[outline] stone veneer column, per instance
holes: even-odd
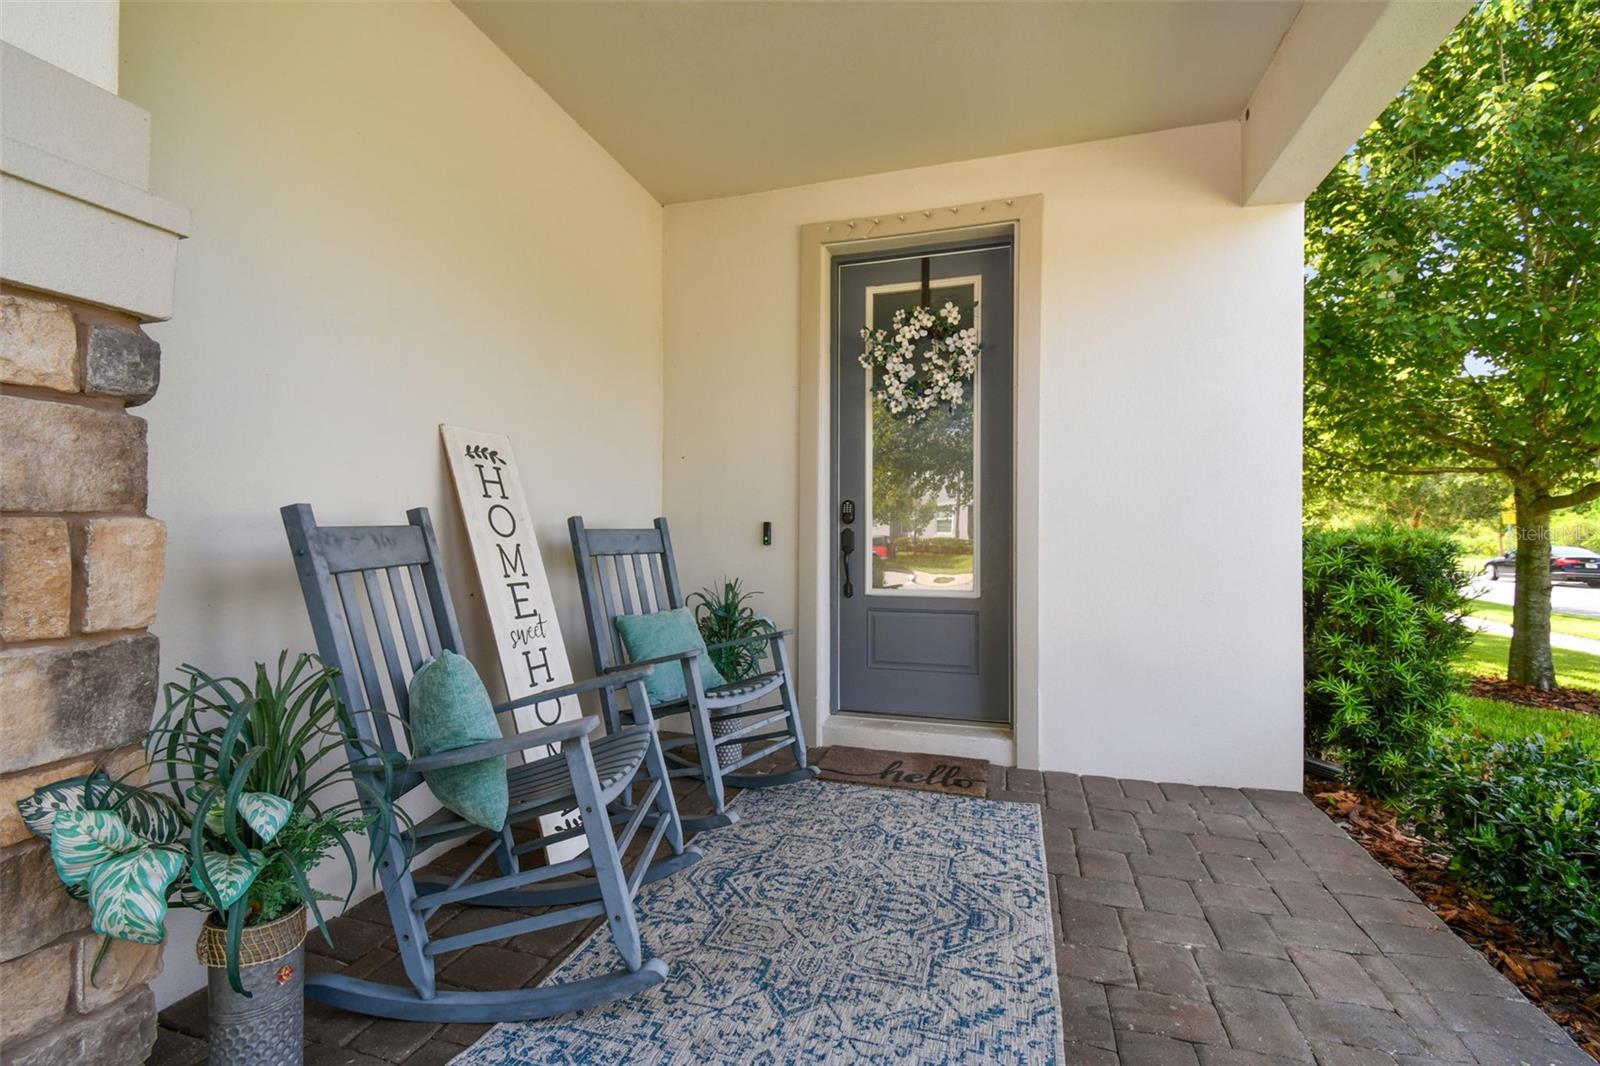
[[[155,1040],[155,1004],[147,982],[161,970],[161,948],[116,942],[91,977],[101,938],[91,931],[88,909],[68,896],[54,874],[47,845],[27,833],[14,804],[41,784],[86,772],[99,760],[116,773],[139,765],[158,694],[158,640],[150,632],[163,575],[165,528],[147,514],[146,423],[127,411],[155,395],[161,351],[140,324],[170,315],[176,244],[188,226],[187,212],[148,193],[149,115],[125,101],[9,45],[0,46],[0,376],[0,1060],[11,1066],[94,1066],[144,1062]]]
[[[163,573],[165,529],[145,514],[147,473],[145,421],[125,411],[155,394],[160,348],[128,317],[23,291],[0,291],[0,594],[0,904],[0,982],[5,1005],[0,1015],[0,1053],[9,1064],[139,1060],[153,1041],[153,1004],[145,983],[160,970],[160,949],[118,942],[91,979],[100,938],[88,930],[88,909],[66,896],[53,872],[47,846],[25,830],[14,804],[41,784],[86,772],[101,758],[117,770],[140,764],[140,739],[149,727],[157,695],[158,645],[150,632]]]

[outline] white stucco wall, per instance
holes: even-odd
[[[764,607],[787,624],[796,618],[798,227],[806,223],[1038,193],[1044,196],[1041,356],[1040,651],[1041,764],[1047,769],[1232,785],[1298,787],[1301,753],[1300,553],[1301,210],[1298,205],[1244,209],[1237,204],[1241,150],[1237,123],[1224,123],[666,208],[665,215],[665,502],[686,583],[695,588],[727,572],[766,592]],[[759,522],[775,522],[774,547],[759,546]]]
[[[570,513],[621,525],[668,513],[690,588],[731,573],[765,592],[764,609],[788,623],[796,618],[798,230],[812,221],[1034,193],[1044,194],[1041,437],[1041,762],[1046,768],[1222,784],[1296,786],[1300,754],[1299,514],[1300,208],[1239,208],[1239,127],[1223,124],[662,208],[451,5],[139,5],[123,9],[122,93],[154,115],[153,191],[193,209],[193,235],[181,250],[174,321],[149,329],[164,346],[164,387],[150,406],[151,512],[169,523],[168,575],[157,625],[166,677],[182,661],[230,673],[311,639],[275,508],[309,500],[326,522],[398,522],[418,502],[435,509],[468,636],[481,663],[490,661],[435,429],[441,421],[509,432],[521,458],[574,664],[588,672],[563,520]],[[201,982],[187,949],[170,951],[157,996],[168,1003]],[[188,944],[194,922],[174,921],[173,943]],[[758,545],[759,522],[775,522],[775,546]]]
[[[70,73],[112,93],[118,92],[118,52],[119,0],[0,0],[0,38]]]
[[[451,5],[138,4],[123,9],[122,93],[154,115],[153,190],[193,209],[193,236],[181,247],[174,320],[148,330],[163,346],[163,387],[142,413],[150,423],[150,511],[169,525],[168,571],[157,622],[165,679],[184,661],[235,674],[282,649],[314,646],[276,508],[308,500],[324,522],[403,523],[408,506],[433,508],[473,658],[497,681],[436,430],[441,421],[508,433],[517,451],[574,663],[584,677],[589,665],[564,520],[575,512],[607,524],[661,507],[661,207]],[[192,954],[193,914],[175,919],[157,996],[167,1003],[202,983]]]

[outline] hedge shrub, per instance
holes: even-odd
[[[1306,747],[1342,762],[1352,783],[1381,796],[1402,795],[1418,772],[1436,728],[1447,724],[1456,713],[1462,682],[1453,665],[1472,637],[1460,620],[1468,601],[1460,591],[1466,580],[1454,541],[1443,534],[1388,525],[1344,530],[1308,530],[1304,537],[1303,579]]]
[[[960,555],[971,554],[973,550],[973,543],[969,538],[947,537],[926,537],[905,536],[892,539],[893,554],[905,553],[929,555]]]
[[[1549,935],[1567,944],[1591,981],[1600,981],[1600,760],[1575,741],[1552,742],[1542,737],[1499,743],[1472,736],[1456,738],[1431,752],[1410,805],[1422,831],[1452,850],[1452,867],[1463,880],[1490,897],[1496,909],[1523,927]]]

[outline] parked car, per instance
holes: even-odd
[[[1580,547],[1562,546],[1551,546],[1551,579],[1561,581],[1574,581],[1600,587],[1600,554]],[[1514,579],[1516,553],[1514,549],[1502,556],[1489,560],[1484,567],[1486,572],[1494,581],[1509,577]]]

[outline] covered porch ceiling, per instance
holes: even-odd
[[[728,0],[724,2],[599,2],[456,0],[458,7],[662,203],[692,201],[1252,116],[1247,122],[1242,203],[1290,202],[1303,198],[1469,7],[1467,0],[1118,0],[950,3]]]

